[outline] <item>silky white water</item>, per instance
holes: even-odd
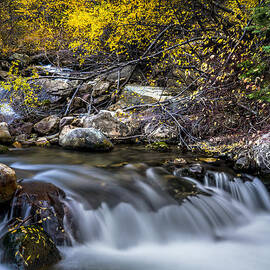
[[[9,95],[8,91],[7,91],[0,87],[0,114],[6,122],[11,122],[14,118],[18,117],[18,116],[8,102],[7,102]]]
[[[270,201],[269,194],[258,177],[247,176],[245,178],[231,176],[226,173],[208,170],[202,182],[195,179],[175,177],[173,181],[184,180],[198,186],[201,191],[195,196],[189,196],[179,205],[168,193],[166,187],[169,173],[159,168],[147,167],[139,169],[130,165],[122,168],[112,170],[96,168],[86,165],[32,164],[9,160],[10,164],[19,174],[27,174],[29,179],[51,182],[65,190],[68,195],[64,202],[71,211],[77,222],[76,227],[80,239],[73,239],[73,247],[60,247],[64,259],[52,269],[65,270],[194,270],[266,270],[270,269],[269,253],[270,249]],[[70,225],[67,220],[64,228],[72,235]]]

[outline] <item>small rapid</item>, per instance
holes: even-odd
[[[59,270],[124,270],[128,269],[135,270],[196,270],[226,270],[230,269],[245,270],[268,270],[270,266],[269,258],[270,242],[270,198],[267,190],[259,178],[248,175],[233,176],[228,173],[211,170],[207,170],[202,180],[193,178],[174,175],[159,167],[150,167],[145,164],[135,165],[129,164],[118,167],[100,168],[83,164],[79,165],[57,164],[32,164],[25,162],[20,158],[6,160],[14,168],[19,175],[23,175],[26,180],[35,180],[53,183],[64,190],[67,195],[63,202],[75,218],[76,222],[76,240],[73,236],[75,231],[67,217],[64,224],[65,229],[72,239],[72,247],[60,247],[64,259],[52,269]],[[197,188],[196,194],[187,194],[180,203],[169,191],[170,181],[174,183],[188,183],[188,187]]]
[[[18,115],[14,110],[10,104],[8,103],[9,97],[9,92],[4,89],[0,87],[0,121],[2,117],[3,118],[2,121],[4,120],[4,121],[9,123],[10,122],[16,118],[18,117]]]

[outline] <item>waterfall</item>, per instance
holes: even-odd
[[[8,92],[2,88],[0,86],[0,123],[1,121],[2,120],[4,120],[4,121],[9,123],[10,122],[15,118],[19,116],[15,113],[15,112],[11,106],[7,101],[8,97]],[[2,118],[1,120],[1,115],[2,117],[3,119]]]
[[[68,197],[62,202],[70,209],[76,223],[76,228],[79,239],[73,239],[73,247],[67,247],[61,248],[65,259],[55,268],[61,270],[87,269],[116,270],[152,270],[193,270],[197,269],[218,270],[236,269],[241,270],[268,270],[270,265],[268,260],[270,245],[270,198],[268,193],[260,179],[252,176],[238,177],[233,177],[223,172],[207,171],[202,183],[195,179],[175,176],[175,181],[186,181],[198,186],[198,193],[192,196],[188,196],[180,205],[168,194],[166,189],[168,172],[159,168],[148,168],[138,171],[131,166],[114,171],[83,166],[54,165],[31,165],[16,162],[10,165],[17,170],[31,171],[33,180],[51,182],[65,190]],[[67,217],[65,223],[65,230],[72,237],[73,232]]]
[[[230,178],[226,173],[222,172],[216,172],[208,171],[204,178],[204,185],[207,187],[211,187],[216,188],[217,192],[219,190],[229,193],[232,198],[240,202],[244,205],[250,210],[255,211],[263,209],[270,211],[270,200],[269,195],[266,189],[260,180],[256,177],[249,177],[249,180],[245,181],[238,177]]]

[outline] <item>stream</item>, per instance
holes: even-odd
[[[270,248],[270,196],[261,180],[254,176],[237,174],[223,163],[219,162],[208,166],[202,180],[189,177],[182,178],[175,173],[174,179],[183,179],[201,190],[196,196],[187,196],[180,205],[167,191],[166,186],[173,175],[159,166],[167,160],[173,159],[178,155],[174,152],[164,153],[147,152],[143,147],[123,145],[117,147],[110,153],[84,153],[64,150],[59,148],[42,149],[40,148],[16,149],[5,155],[0,155],[0,162],[8,165],[15,169],[18,179],[46,181],[64,189],[67,195],[65,202],[72,211],[78,222],[78,232],[82,240],[79,244],[74,238],[72,247],[59,247],[64,259],[50,270],[185,270],[270,270],[269,252]],[[191,162],[198,162],[194,156],[186,155],[185,159]],[[7,270],[6,266],[0,264],[0,270]],[[71,230],[66,223],[65,231]],[[0,231],[2,226],[5,221],[0,221]]]

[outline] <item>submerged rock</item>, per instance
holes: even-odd
[[[201,193],[200,189],[199,191],[195,184],[185,179],[180,178],[172,175],[166,175],[168,176],[164,177],[167,181],[167,191],[178,203],[182,203],[187,197],[191,196],[195,196]]]
[[[42,227],[34,225],[26,226],[27,227],[22,226],[18,229],[14,229],[6,234],[2,239],[3,257],[3,262],[13,265],[15,269],[22,270],[36,270],[43,269],[56,263],[60,261],[61,257],[59,251],[53,241],[48,234],[44,231]]]
[[[197,163],[198,164],[192,164],[179,168],[174,171],[174,175],[181,177],[190,177],[198,180],[202,180],[205,174],[205,169],[201,164]]]
[[[12,139],[12,138],[9,131],[8,126],[9,125],[5,122],[1,122],[0,125],[0,143],[7,144],[11,143]]]
[[[17,189],[16,175],[14,170],[5,165],[0,163],[0,203],[4,203],[12,199],[12,198],[14,194]]]
[[[71,149],[90,151],[109,151],[113,149],[113,145],[112,143],[103,133],[96,129],[92,128],[79,128],[69,129],[65,127],[62,131],[60,135],[59,142],[60,145],[66,148]]]

